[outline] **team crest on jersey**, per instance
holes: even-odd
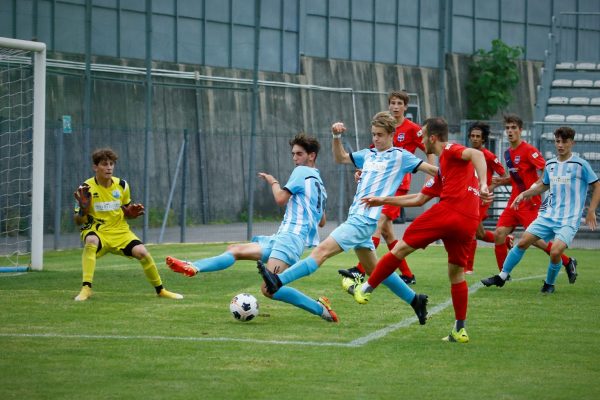
[[[521,156],[517,155],[514,160],[515,164],[518,164],[520,161],[520,157]]]
[[[113,190],[112,195],[115,198],[120,198],[120,191],[118,190]]]
[[[399,133],[397,137],[397,140],[400,141],[404,141],[405,137],[405,133]]]

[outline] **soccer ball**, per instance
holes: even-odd
[[[255,318],[259,313],[259,307],[257,299],[253,295],[246,293],[242,293],[233,297],[230,303],[230,311],[234,318],[239,321],[249,321]]]

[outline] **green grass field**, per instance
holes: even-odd
[[[411,322],[412,309],[382,287],[373,294],[370,304],[359,307],[341,288],[336,269],[354,264],[354,254],[342,254],[326,262],[318,272],[292,285],[315,297],[327,294],[342,322],[334,325],[288,305],[262,298],[259,288],[262,282],[253,262],[240,262],[226,271],[189,278],[170,272],[162,263],[167,253],[191,260],[221,253],[225,245],[166,245],[149,247],[159,267],[166,288],[186,295],[184,300],[177,302],[157,298],[136,261],[109,255],[99,260],[96,270],[93,298],[80,304],[73,301],[81,281],[79,250],[45,253],[45,270],[18,275],[0,274],[0,393],[3,399],[439,399],[600,399],[600,324],[598,251],[574,250],[569,253],[579,260],[579,280],[570,286],[563,271],[558,277],[556,294],[545,296],[539,292],[547,266],[547,255],[532,248],[513,274],[514,280],[502,288],[481,288],[478,280],[497,271],[492,248],[479,248],[474,273],[468,277],[471,293],[467,327],[471,340],[467,345],[442,342],[441,337],[448,334],[454,318],[446,272],[444,248],[436,246],[412,254],[408,260],[417,277],[416,291],[429,294],[431,317],[425,327]],[[229,299],[239,292],[250,292],[259,299],[261,315],[249,323],[236,322],[228,312]]]

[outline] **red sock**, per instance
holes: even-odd
[[[359,271],[360,273],[365,274],[366,274],[366,272],[364,268],[361,264],[360,262],[359,262],[356,267]]]
[[[398,265],[399,260],[393,253],[389,252],[380,258],[374,270],[370,276],[368,282],[371,287],[375,288],[384,280],[394,272]]]
[[[570,257],[569,257],[563,253],[561,256],[561,259],[563,266],[569,265],[568,264],[570,260]],[[548,242],[546,249],[544,250],[549,256],[553,242]]]
[[[372,241],[376,249],[377,249],[380,243],[380,238],[378,237],[372,237]]]
[[[462,282],[455,284],[451,284],[451,294],[454,311],[456,320],[466,320],[467,313],[468,299],[468,287],[466,281],[463,280]]]
[[[467,260],[467,266],[465,267],[465,271],[473,271],[474,259],[477,246],[477,239],[473,239],[471,243],[469,248],[469,252]]]
[[[495,247],[495,253],[497,261],[497,264],[499,271],[503,271],[502,270],[503,265],[508,253],[507,245],[504,243],[500,244],[496,244]]]
[[[410,269],[405,259],[400,260],[397,267],[400,271],[402,275],[412,278],[414,275]],[[395,241],[389,244],[388,245],[388,249],[391,250],[394,248],[398,241],[399,240],[395,240]]]
[[[484,236],[482,240],[485,242],[492,243],[495,241],[494,234],[492,231],[485,231]]]

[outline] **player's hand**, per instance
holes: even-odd
[[[597,222],[595,210],[588,209],[588,210],[585,221],[588,226],[591,230],[595,230],[597,226]]]
[[[492,191],[491,193],[487,185],[487,184],[481,184],[480,187],[480,198],[483,204],[491,203],[493,201],[494,195]]]
[[[347,130],[342,122],[337,122],[333,124],[331,128],[332,133],[336,135],[338,134],[342,134]]]
[[[357,169],[354,174],[354,177],[355,183],[358,183],[360,180],[362,174],[362,170],[358,169]]]
[[[511,205],[511,208],[518,210],[519,208],[519,204],[523,202],[525,200],[524,193],[522,192],[517,196]]]
[[[89,186],[85,184],[84,185],[80,185],[77,189],[73,194],[78,204],[82,215],[88,215],[91,203],[91,194],[89,191]]]
[[[384,198],[382,197],[372,196],[374,197],[365,197],[360,200],[362,204],[363,204],[367,207],[374,207],[384,205]]]
[[[125,206],[122,206],[122,209],[126,218],[136,218],[144,214],[145,213],[145,209],[142,203],[131,203]]]
[[[271,185],[276,182],[279,182],[271,175],[263,172],[259,172],[258,175],[258,177],[263,179],[270,185]]]

